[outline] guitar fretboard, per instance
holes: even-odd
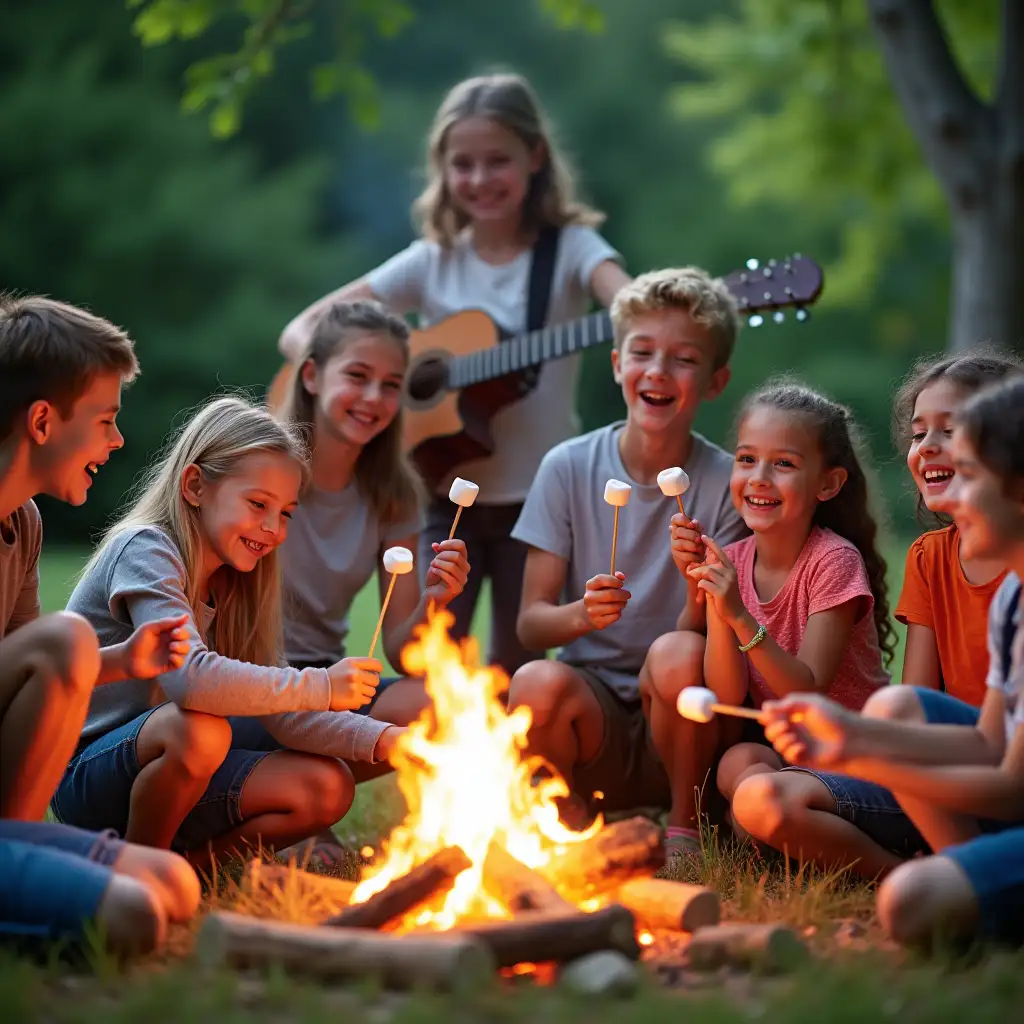
[[[551,360],[568,356],[591,346],[609,342],[613,336],[611,321],[607,311],[599,311],[577,320],[532,331],[501,342],[495,345],[477,352],[452,359],[448,367],[448,387],[454,389],[464,388]]]

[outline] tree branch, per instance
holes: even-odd
[[[984,197],[987,187],[986,165],[995,154],[995,129],[991,112],[970,89],[956,65],[930,0],[867,0],[872,24],[899,102],[933,172],[943,186],[951,205],[960,208],[975,206]],[[1016,0],[1006,0],[1006,7],[1015,6]]]
[[[1019,0],[1003,0],[1001,22],[1003,44],[996,100],[1000,129],[1001,155],[1004,162],[1008,161],[1016,176],[1024,175],[1024,7]]]

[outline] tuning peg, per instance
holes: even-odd
[[[808,321],[810,317],[810,314],[808,310],[802,307],[798,307],[795,312],[795,319],[799,322],[803,323]]]
[[[759,261],[755,258],[751,258],[746,261],[746,266],[748,270],[754,271],[758,269],[760,265]]]
[[[776,324],[782,324],[785,320],[785,312],[780,309],[775,311],[772,316],[773,320]]]
[[[758,313],[754,313],[748,319],[748,326],[755,328],[760,327],[764,322],[764,317]]]

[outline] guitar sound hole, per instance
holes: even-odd
[[[447,385],[447,366],[442,359],[434,357],[425,359],[412,369],[408,384],[408,393],[414,401],[426,401],[432,398]]]

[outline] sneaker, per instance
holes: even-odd
[[[698,863],[702,861],[703,851],[700,839],[696,836],[682,835],[665,837],[664,844],[666,866],[673,865],[680,866],[687,861]]]

